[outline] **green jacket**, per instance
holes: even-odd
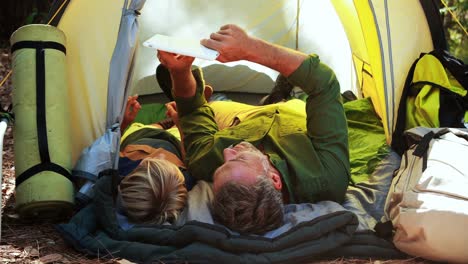
[[[349,182],[350,171],[349,160],[347,124],[341,99],[339,84],[332,70],[320,61],[317,55],[311,55],[297,70],[290,75],[288,79],[293,85],[301,87],[308,96],[305,113],[295,111],[281,104],[275,104],[266,106],[236,126],[219,131],[214,118],[214,112],[203,97],[204,81],[200,70],[194,73],[197,81],[197,93],[191,98],[176,98],[181,127],[184,134],[184,142],[186,150],[186,163],[193,176],[198,179],[212,181],[213,172],[223,163],[223,149],[231,145],[244,141],[250,142],[264,151],[281,174],[283,182],[289,193],[290,203],[315,202],[321,200],[331,200],[342,202]]]

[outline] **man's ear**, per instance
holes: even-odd
[[[280,190],[282,189],[282,183],[281,178],[279,174],[275,172],[270,172],[270,176],[273,182],[273,184],[275,188],[275,189]]]

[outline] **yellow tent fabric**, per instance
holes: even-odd
[[[108,0],[92,1],[86,0],[84,1],[71,1],[68,6],[58,26],[65,34],[67,38],[67,75],[70,100],[71,116],[71,135],[73,139],[72,159],[75,163],[81,151],[104,133],[105,129],[107,94],[107,86],[111,56],[114,50],[121,16],[123,1],[114,1]]]
[[[383,120],[388,142],[396,120],[397,107],[406,74],[412,62],[423,52],[429,52],[434,48],[427,20],[419,0],[342,0],[320,1],[282,0],[275,1],[263,0],[214,1],[186,0],[163,1],[147,0],[139,17],[139,36],[129,84],[130,94],[148,94],[161,92],[154,78],[154,72],[158,62],[153,50],[146,49],[140,44],[155,33],[198,38],[204,38],[224,24],[234,23],[244,27],[249,33],[279,44],[310,53],[316,53],[335,70],[343,91],[352,90],[360,97],[371,97],[376,111]],[[117,40],[117,34],[124,4],[129,2],[122,0],[86,0],[70,1],[58,26],[67,34],[70,53],[67,57],[70,96],[74,99],[71,104],[72,112],[73,158],[75,162],[81,150],[105,132],[105,114],[110,60]],[[206,78],[218,90],[241,92],[256,92],[267,93],[277,73],[254,64],[233,65],[223,65],[198,60],[194,63],[205,68]],[[263,91],[257,87],[266,87]],[[233,74],[237,79],[231,79]]]

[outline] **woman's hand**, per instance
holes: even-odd
[[[173,94],[176,97],[180,97],[187,98],[195,95],[196,88],[196,81],[192,73],[191,68],[193,62],[195,58],[188,56],[180,55],[173,53],[158,50],[157,56],[160,61],[169,71],[171,75]]]
[[[175,100],[165,104],[166,108],[166,116],[171,118],[176,126],[180,129],[179,124],[179,120],[177,108]]]
[[[167,110],[166,112],[166,116],[172,118],[176,127],[178,128],[181,139],[181,148],[182,160],[186,159],[185,158],[185,152],[186,154],[184,143],[184,135],[183,131],[180,126],[177,108],[175,100],[165,104]]]
[[[121,123],[121,131],[124,131],[134,120],[141,109],[141,105],[140,104],[137,100],[138,99],[138,95],[133,95],[135,96],[129,96],[127,100],[127,102],[124,113],[123,119]]]
[[[178,72],[189,71],[191,70],[191,66],[195,58],[194,57],[186,56],[160,50],[158,50],[157,55],[158,58],[161,63],[162,64],[167,67],[169,71],[174,72]]]

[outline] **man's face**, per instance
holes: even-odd
[[[215,171],[213,178],[214,192],[216,193],[223,184],[230,181],[236,181],[246,185],[250,185],[256,182],[258,175],[266,175],[269,164],[267,157],[250,143],[244,141],[232,147],[225,148],[223,152],[224,160],[224,164]]]

